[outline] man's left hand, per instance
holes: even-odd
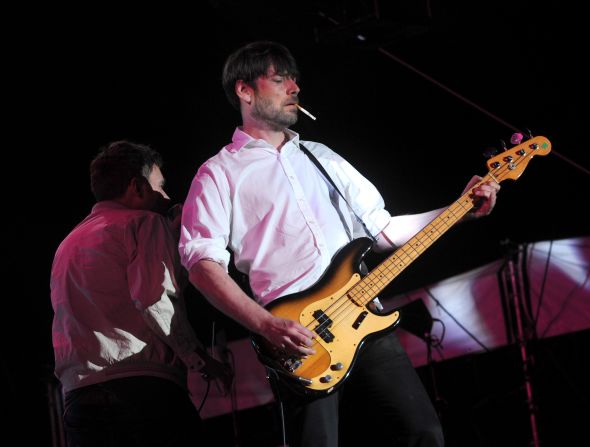
[[[496,203],[497,193],[500,189],[500,184],[493,181],[487,181],[479,185],[472,190],[472,197],[474,204],[474,209],[469,214],[470,217],[477,218],[485,216],[491,213]],[[476,175],[470,180],[463,192],[463,195],[475,185],[483,179],[481,177]]]

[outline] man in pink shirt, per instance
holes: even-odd
[[[65,397],[64,425],[69,446],[171,446],[202,445],[200,417],[187,392],[187,369],[196,370],[210,377],[225,374],[225,367],[209,356],[195,335],[187,319],[182,295],[181,268],[171,222],[160,213],[167,209],[170,201],[163,188],[162,160],[159,154],[149,147],[120,140],[101,150],[90,166],[92,191],[97,201],[89,215],[71,231],[57,249],[51,272],[51,299],[55,314],[52,331],[56,374],[61,383]]]

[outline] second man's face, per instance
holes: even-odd
[[[171,201],[164,189],[164,185],[165,181],[162,173],[160,169],[157,165],[153,165],[153,167],[148,178],[147,179],[151,187],[152,191],[147,191],[146,200],[146,209],[164,214],[170,206]]]

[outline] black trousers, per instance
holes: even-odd
[[[68,447],[136,447],[159,446],[177,447],[210,445],[206,441],[202,428],[202,421],[186,390],[168,380],[153,377],[140,376],[128,378],[117,379],[76,389],[65,394],[64,425]]]
[[[387,445],[399,447],[442,447],[444,443],[442,429],[434,407],[419,377],[395,334],[391,333],[367,343],[362,349],[350,376],[335,394],[313,400],[296,395],[279,382],[273,382],[273,388],[278,401],[282,402],[285,414],[288,447],[331,447],[359,445]]]

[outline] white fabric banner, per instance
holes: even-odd
[[[484,266],[400,296],[382,300],[387,308],[398,307],[421,298],[435,320],[432,329],[433,336],[442,341],[440,346],[432,349],[432,359],[438,361],[504,346],[508,343],[509,326],[505,318],[502,300],[499,273],[506,260],[499,260]],[[528,290],[532,311],[530,316],[523,313],[522,317],[537,321],[536,331],[539,338],[549,337],[590,328],[590,236],[569,239],[529,243],[524,247],[526,258],[523,268],[528,276]],[[400,328],[398,334],[415,367],[427,364],[427,345],[424,340]]]

